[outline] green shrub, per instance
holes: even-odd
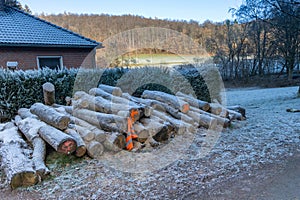
[[[38,70],[16,71],[14,72],[7,70],[0,69],[0,84],[1,88],[0,101],[0,114],[1,118],[6,118],[10,119],[16,114],[18,109],[22,107],[28,108],[36,102],[43,102],[42,85],[47,82],[51,82],[55,86],[56,90],[56,103],[61,104],[65,104],[65,96],[71,96],[75,78],[78,70],[73,69],[67,70],[68,69],[60,70],[52,70],[48,69]]]

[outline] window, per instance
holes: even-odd
[[[39,69],[45,68],[56,69],[62,69],[63,65],[62,56],[38,56],[37,59],[37,61]]]

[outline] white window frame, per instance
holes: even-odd
[[[63,56],[37,56],[37,61],[38,69],[41,69],[39,61],[40,58],[59,58],[60,64],[60,69],[63,69]]]

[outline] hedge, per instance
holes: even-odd
[[[43,102],[42,86],[45,82],[49,82],[53,83],[56,89],[56,102],[60,104],[65,104],[65,96],[71,96],[75,78],[78,70],[73,69],[69,70],[66,69],[62,70],[52,70],[48,69],[38,70],[16,71],[14,72],[7,70],[0,69],[0,84],[1,88],[0,103],[0,117],[2,120],[11,118],[16,114],[18,109],[22,107],[28,108],[36,102]]]
[[[43,102],[42,86],[45,82],[49,82],[53,83],[56,89],[56,102],[59,104],[65,104],[65,96],[72,96],[73,92],[79,90],[88,91],[90,88],[95,87],[99,84],[104,84],[121,87],[124,92],[127,92],[135,96],[140,96],[145,89],[162,91],[167,93],[174,94],[178,91],[194,94],[199,99],[211,102],[212,93],[217,100],[220,93],[219,82],[213,90],[205,84],[208,79],[202,75],[209,76],[213,83],[218,77],[215,72],[215,76],[207,75],[208,70],[200,69],[192,65],[183,65],[172,68],[168,67],[157,67],[123,68],[96,69],[94,70],[75,69],[53,70],[47,69],[39,70],[17,71],[14,72],[6,70],[0,69],[0,83],[1,87],[0,104],[0,118],[5,118],[10,119],[16,114],[18,109],[22,107],[28,108],[36,102]]]

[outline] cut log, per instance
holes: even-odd
[[[146,128],[142,123],[138,122],[136,122],[133,127],[134,127],[134,129],[136,133],[138,136],[138,141],[144,143],[150,136],[150,134],[152,135],[152,133],[150,133],[150,132],[149,129]]]
[[[74,101],[74,109],[80,109],[82,108],[87,109],[98,112],[110,114],[116,114],[121,111],[126,111],[131,115],[132,113],[136,113],[135,116],[135,121],[136,121],[141,117],[143,116],[144,112],[144,108],[136,105],[132,106],[128,104],[124,104],[114,103],[110,101],[99,96],[94,97],[94,96],[85,93],[85,92],[80,91],[75,93],[74,98],[77,101]]]
[[[69,125],[70,119],[69,117],[58,112],[53,108],[42,104],[40,103],[35,103],[35,104],[31,106],[30,110],[31,112],[39,117],[39,119],[56,128],[60,130],[64,130],[67,129],[68,125]]]
[[[196,127],[181,120],[175,119],[169,116],[165,113],[155,110],[154,109],[153,114],[151,117],[153,116],[157,116],[157,117],[166,121],[173,125],[175,128],[175,132],[180,135],[181,135],[187,132],[194,133],[196,131]]]
[[[70,136],[59,130],[55,129],[55,128],[48,125],[46,125],[39,128],[39,133],[40,137],[53,147],[57,152],[69,155],[75,151],[77,146],[76,141]]]
[[[181,117],[179,113],[178,109],[176,109],[170,106],[165,103],[156,100],[148,99],[144,99],[130,96],[129,94],[125,93],[123,93],[122,97],[126,98],[136,103],[145,105],[153,108],[154,109],[169,113],[171,116],[177,119],[180,119]],[[145,115],[146,116],[148,117],[152,115],[150,114],[149,116]],[[153,109],[151,112],[152,113]]]
[[[36,171],[37,174],[42,178],[43,178],[48,174],[50,173],[50,170],[46,167],[45,162],[46,150],[46,146],[45,142],[41,139],[38,133],[39,128],[46,125],[45,123],[38,120],[34,118],[26,118],[22,120],[16,120],[16,123],[19,129],[30,143],[33,147],[33,155],[32,155],[34,167]]]
[[[218,105],[220,104],[214,103],[210,103],[210,107],[209,112],[215,115],[220,115],[222,111],[223,111],[222,106]]]
[[[32,114],[29,109],[25,108],[21,108],[18,110],[18,114],[22,119],[27,118],[33,118],[38,119],[37,115]]]
[[[81,137],[84,141],[84,142],[88,143],[95,139],[95,134],[91,131],[90,130],[78,125],[69,125],[69,129],[70,128],[76,131]]]
[[[72,137],[76,142],[77,146],[75,151],[75,155],[76,157],[80,157],[84,156],[87,150],[85,143],[81,137],[79,133],[72,129],[66,129],[65,132],[66,133]]]
[[[181,112],[186,113],[189,111],[189,104],[185,102],[184,102],[175,96],[173,95],[168,94],[163,92],[157,91],[153,91],[145,90],[142,95],[142,98],[147,99],[152,99],[160,101],[169,105],[175,108],[176,109],[180,110]]]
[[[110,86],[108,85],[101,84],[97,87],[105,91],[106,92],[111,94],[115,96],[121,96],[123,92],[122,92],[121,88],[117,87]]]
[[[228,109],[229,117],[230,121],[237,120],[245,120],[245,116],[244,118],[241,113],[231,110]]]
[[[55,88],[53,84],[48,82],[47,82],[42,85],[43,91],[43,93],[45,105],[50,105],[50,106],[54,104],[55,102]]]
[[[96,127],[85,121],[78,118],[72,116],[71,119],[72,123],[73,121],[75,125],[80,126],[90,131],[94,134],[94,137],[96,141],[101,142],[105,141],[106,137],[106,135],[104,131]]]
[[[111,151],[116,152],[120,151],[126,147],[126,145],[125,136],[122,134],[114,132],[112,132],[107,138],[103,143],[104,146],[107,151]]]
[[[226,118],[223,118],[219,116],[215,115],[211,113],[206,112],[197,108],[191,106],[190,109],[191,111],[201,114],[209,116],[217,120],[217,124],[225,128],[229,127],[230,123],[230,120]]]
[[[87,151],[88,155],[92,158],[101,158],[99,157],[103,154],[104,148],[102,144],[96,141],[94,141],[90,142],[87,146]]]
[[[89,92],[89,94],[95,96],[99,96],[107,100],[112,103],[124,105],[127,107],[130,107],[137,108],[147,117],[149,117],[151,115],[152,109],[149,107],[143,104],[132,101],[131,101],[130,97],[131,97],[128,93],[126,94],[130,96],[129,98],[127,95],[127,98],[123,97],[123,93],[122,96],[122,97],[111,95],[113,94],[108,93],[103,90],[99,88],[92,88]]]
[[[127,131],[127,119],[116,115],[100,113],[84,109],[80,109],[78,110],[74,110],[73,112],[74,116],[83,120],[93,125],[102,130],[112,132],[118,132],[122,133]],[[113,124],[115,123],[119,125],[117,125]]]
[[[237,106],[228,106],[227,109],[232,110],[241,114],[242,114],[243,117],[246,118],[246,109],[240,106],[236,105]]]
[[[162,142],[168,140],[174,132],[175,127],[169,123],[168,122],[160,123],[158,119],[157,120],[155,116],[151,116],[150,118],[145,118],[141,120],[142,123],[146,129],[147,130],[149,131],[149,137],[147,138],[151,137],[157,141],[158,142]]]
[[[46,150],[46,144],[44,140],[43,140],[39,137],[35,137],[31,143],[32,143],[33,148],[32,161],[33,159],[34,168],[38,176],[39,175],[42,179],[51,172],[45,164]]]
[[[186,114],[195,120],[201,128],[202,127],[209,129],[213,129],[216,128],[217,124],[217,120],[214,118],[210,116],[198,113],[191,110]]]
[[[38,177],[35,173],[35,171],[33,168],[33,162],[28,157],[25,153],[23,148],[26,147],[26,143],[21,137],[17,130],[17,126],[9,129],[5,129],[4,131],[0,132],[0,142],[1,140],[0,148],[0,152],[1,164],[6,176],[7,181],[10,185],[12,189],[19,187],[25,187],[35,185],[38,181]]]
[[[200,108],[201,110],[208,111],[210,108],[210,106],[208,102],[202,101],[197,99],[190,95],[185,94],[181,92],[177,92],[176,95],[177,96],[182,100],[185,101],[191,105],[189,106],[197,107],[195,108]]]

